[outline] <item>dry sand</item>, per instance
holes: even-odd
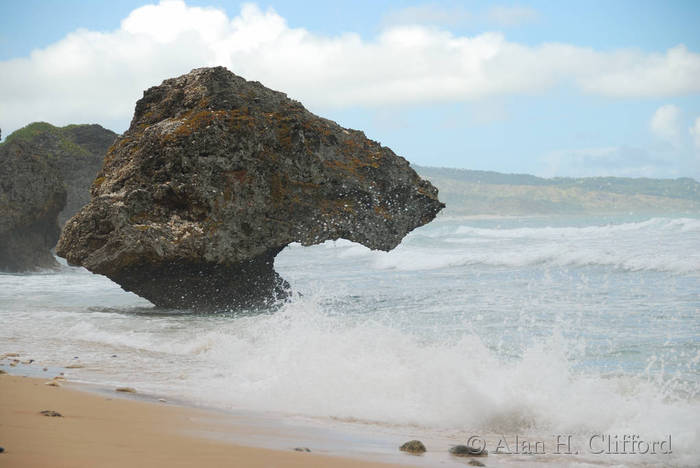
[[[53,387],[45,385],[46,379],[40,379],[0,374],[0,446],[6,450],[0,454],[0,467],[172,467],[176,466],[215,467],[224,466],[247,467],[366,467],[387,468],[393,465],[286,450],[274,450],[242,446],[192,435],[213,430],[207,423],[228,416],[205,410],[122,399],[65,387]],[[61,413],[62,417],[51,417],[40,414],[44,409]]]

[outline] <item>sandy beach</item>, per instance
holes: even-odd
[[[0,455],[0,467],[88,467],[137,466],[160,467],[187,466],[302,467],[383,467],[400,466],[286,450],[273,450],[241,446],[196,435],[221,430],[221,425],[215,422],[227,416],[218,413],[192,408],[138,401],[83,391],[65,386],[56,387],[45,385],[48,380],[4,374],[0,376],[0,445],[5,450]],[[58,412],[61,416],[46,416],[40,413],[46,410]]]

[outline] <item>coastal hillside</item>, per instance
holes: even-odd
[[[505,174],[496,172],[432,167],[414,166],[417,172],[438,187],[440,199],[448,205],[444,213],[454,215],[472,215],[489,214],[512,215],[627,213],[648,214],[700,214],[700,183],[690,178],[665,179],[602,177],[578,178],[543,178],[525,174]]]

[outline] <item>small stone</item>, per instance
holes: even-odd
[[[56,381],[48,381],[50,382],[46,382],[45,385],[53,387],[60,387],[61,385]]]
[[[163,402],[163,403],[167,402],[167,400],[163,398],[159,398],[158,400],[159,402]]]
[[[84,366],[80,364],[72,364],[65,367],[67,369],[76,369],[83,368]]]
[[[119,357],[115,354],[110,357],[114,358]]]
[[[452,454],[456,456],[487,456],[489,452],[485,449],[478,449],[470,446],[462,445],[457,445],[450,448],[449,451]]]
[[[484,467],[487,466],[483,463],[477,460],[470,460],[468,464],[472,466]]]
[[[136,391],[134,388],[130,387],[119,387],[115,389],[117,392],[132,393],[136,393]]]
[[[41,414],[48,417],[63,417],[61,413],[51,410],[44,410],[39,413]]]
[[[403,444],[400,448],[401,451],[412,453],[422,453],[426,452],[426,447],[421,441],[417,440],[412,440]]]
[[[42,370],[45,372],[48,371],[48,368],[44,367]]]
[[[297,447],[292,450],[299,452],[303,452],[310,453],[311,451],[309,448],[305,447]]]

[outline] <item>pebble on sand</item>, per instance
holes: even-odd
[[[484,467],[487,466],[483,463],[477,460],[470,460],[468,464],[472,466],[475,466]]]
[[[297,447],[292,450],[299,452],[305,452],[309,453],[312,451],[309,448],[305,447]]]
[[[48,417],[63,417],[61,413],[51,410],[43,410],[39,412],[41,414]]]
[[[421,441],[417,440],[411,440],[401,445],[400,450],[403,451],[416,454],[418,453],[422,453],[426,452],[426,447]]]
[[[115,389],[117,390],[115,391],[119,392],[132,393],[136,393],[136,391],[134,388],[130,387],[119,387]]]
[[[457,445],[450,448],[449,451],[452,454],[456,456],[474,456],[479,457],[488,455],[488,451],[484,448],[480,449],[474,447],[463,445]]]

